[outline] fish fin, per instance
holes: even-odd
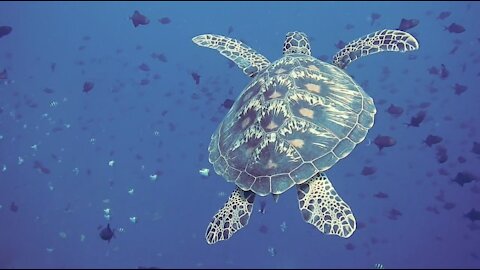
[[[248,191],[244,191],[237,187],[230,196],[224,207],[217,212],[208,226],[205,236],[208,244],[213,244],[220,241],[229,239],[233,234],[248,224],[249,219],[252,212],[255,197],[255,193]]]
[[[412,35],[406,32],[397,30],[384,30],[375,32],[362,37],[349,43],[342,49],[333,56],[333,64],[338,67],[343,69],[352,62],[362,57],[384,51],[405,52],[419,49],[419,43]]]
[[[350,208],[338,195],[327,177],[325,173],[319,173],[304,183],[297,185],[297,192],[300,210],[305,221],[313,225],[323,233],[337,235],[344,238],[350,237],[356,229],[356,221]]]
[[[244,73],[250,77],[256,76],[256,74],[270,65],[270,61],[262,55],[257,52],[240,41],[219,35],[211,34],[204,34],[193,37],[191,41],[200,46],[215,49],[223,55],[234,62]]]

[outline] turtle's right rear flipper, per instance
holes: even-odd
[[[417,50],[419,47],[418,41],[410,34],[406,32],[398,30],[381,30],[362,37],[349,43],[342,49],[333,56],[333,64],[340,68],[344,68],[352,62],[361,57],[385,51],[402,52]]]
[[[250,77],[254,77],[258,72],[270,65],[270,61],[262,55],[240,41],[220,35],[210,34],[204,34],[192,38],[193,42],[200,46],[218,50],[221,54],[233,61],[244,73]]]
[[[344,238],[350,237],[356,229],[356,221],[350,208],[341,198],[336,192],[332,185],[324,173],[319,173],[307,181],[297,186],[297,192],[300,210],[305,221],[313,225],[323,233],[337,235]]]
[[[218,211],[209,225],[206,232],[206,239],[209,245],[220,241],[229,239],[233,234],[248,224],[249,219],[252,212],[255,195],[252,191],[244,191],[237,187],[226,202],[223,208]]]

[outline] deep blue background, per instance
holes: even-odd
[[[480,177],[480,158],[471,151],[474,141],[480,142],[480,73],[480,19],[480,3],[455,2],[329,2],[321,3],[293,2],[275,3],[261,2],[215,3],[174,2],[168,3],[61,3],[0,2],[0,25],[12,26],[14,31],[0,39],[0,71],[6,68],[9,78],[0,83],[0,171],[0,205],[0,267],[111,267],[134,268],[140,266],[203,268],[212,267],[243,267],[308,268],[341,267],[372,268],[378,262],[387,268],[410,267],[480,267],[480,221],[472,222],[463,215],[473,208],[480,210],[480,183],[476,180],[463,186],[451,181],[460,172],[466,171]],[[298,29],[309,35],[314,56],[334,56],[339,39],[347,42],[377,30],[398,27],[401,18],[418,18],[421,24],[410,30],[420,41],[420,50],[409,54],[383,53],[358,60],[347,69],[374,99],[378,110],[375,122],[366,139],[345,159],[329,170],[328,174],[337,191],[351,207],[361,227],[348,239],[323,235],[301,218],[294,189],[288,190],[276,205],[270,196],[257,198],[254,212],[247,227],[228,240],[211,246],[204,239],[205,227],[235,187],[214,174],[207,159],[210,136],[227,111],[221,105],[226,98],[235,99],[249,80],[237,67],[230,68],[226,59],[215,51],[196,46],[190,38],[207,32],[226,35],[230,25],[234,31],[228,35],[242,40],[272,61],[280,58],[285,33]],[[448,161],[441,164],[435,159],[435,147],[429,148],[422,142],[428,134],[440,135],[448,152]],[[109,243],[99,239],[98,226],[105,225],[104,208],[111,208],[111,226],[116,229],[116,237]],[[379,134],[395,137],[397,144],[380,152],[371,141]],[[419,127],[406,127],[405,123],[426,104],[427,118]],[[134,28],[129,17],[137,9],[151,20],[150,24]],[[443,64],[451,72],[446,80],[430,74],[428,69]],[[463,25],[467,31],[458,35],[443,30],[453,22]],[[385,111],[392,103],[406,110],[398,119]],[[376,166],[377,172],[369,177],[360,174],[364,166]],[[32,166],[36,159],[52,171],[47,175]],[[459,96],[454,94],[454,83],[466,85],[469,89]],[[90,93],[81,92],[85,80],[96,84]],[[395,221],[387,217],[393,208],[403,213]],[[153,52],[164,54],[168,61],[162,62],[150,57]],[[202,178],[197,171],[205,167],[211,169],[210,177]],[[265,216],[257,212],[262,199],[267,203]],[[453,12],[445,21],[435,18],[443,11]],[[192,71],[201,75],[200,84],[196,85],[191,76]],[[370,16],[374,11],[382,16],[372,25]],[[372,196],[380,191],[390,196],[382,200]],[[159,24],[158,19],[169,16],[171,24]],[[151,70],[146,73],[137,67],[144,62]],[[150,78],[150,85],[139,85],[144,78]],[[159,174],[157,181],[150,181],[149,174]],[[13,201],[18,207],[17,213],[9,209]],[[258,230],[263,224],[269,228],[266,234]],[[131,216],[137,216],[138,224],[128,221]],[[287,227],[283,233],[280,226],[284,221]],[[456,46],[460,46],[454,54],[448,53]],[[55,91],[50,94],[44,92],[45,87]],[[467,160],[463,163],[458,161],[459,155]],[[275,248],[275,257],[267,250]],[[445,170],[449,175],[440,174],[439,169]]]

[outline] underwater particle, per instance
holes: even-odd
[[[156,181],[157,179],[157,174],[152,174],[154,175],[150,175],[149,177],[151,181]]]
[[[7,167],[4,163],[2,167],[2,172],[5,172],[7,169]]]
[[[191,75],[193,79],[194,80],[196,85],[198,85],[200,82],[200,75],[198,73],[194,72],[192,72]]]
[[[465,32],[465,28],[461,25],[455,23],[451,23],[449,26],[445,26],[444,29],[444,31],[447,31],[451,33],[461,33]]]
[[[366,176],[374,174],[376,171],[377,170],[376,167],[368,166],[364,166],[361,172],[362,175]]]
[[[345,29],[348,30],[350,30],[354,28],[355,26],[349,23],[345,25]]]
[[[31,146],[32,149],[36,151],[38,150],[38,148],[37,144],[35,144]]]
[[[217,193],[217,196],[220,197],[225,197],[226,195],[227,194],[223,191],[221,191]]]
[[[351,243],[349,243],[345,245],[345,247],[347,250],[351,250],[350,251],[355,249],[355,246]]]
[[[18,159],[18,165],[19,165],[23,164],[24,160],[23,158],[19,156]]]
[[[4,208],[2,207],[4,206],[0,204],[0,209]]]
[[[427,146],[431,147],[432,145],[440,143],[443,139],[443,138],[439,136],[433,135],[429,134],[431,135],[426,136],[428,137],[423,141]]]
[[[8,78],[8,74],[6,69],[5,69],[1,72],[0,73],[0,80],[7,80]]]
[[[478,211],[474,208],[472,208],[468,213],[463,216],[471,220],[472,222],[480,220],[480,211]]]
[[[81,234],[80,237],[80,242],[84,242],[84,241],[86,237],[84,234]]]
[[[54,248],[46,248],[47,253],[52,253],[54,250]]]
[[[208,168],[204,168],[199,170],[200,175],[205,176],[203,177],[208,177],[209,175],[209,170]]]
[[[285,221],[284,221],[280,224],[280,228],[282,232],[285,232],[287,228],[287,225]]]
[[[143,15],[137,10],[136,9],[131,17],[130,15],[130,19],[131,19],[133,24],[135,28],[139,26],[140,25],[148,25],[150,21],[147,17]]]
[[[339,40],[337,44],[335,44],[335,47],[339,49],[343,49],[347,44],[342,40]]]
[[[420,21],[417,19],[408,19],[402,18],[399,26],[397,30],[405,31],[412,28],[416,27],[419,23]]]
[[[456,176],[452,181],[457,183],[461,186],[463,187],[464,184],[469,183],[475,180],[476,180],[476,176],[468,172],[458,172]]]
[[[393,138],[389,136],[383,136],[379,135],[374,139],[374,143],[379,149],[379,151],[386,147],[391,147],[395,145],[396,144],[396,140]]]
[[[108,162],[108,165],[112,167],[114,165],[115,161],[113,160],[112,160]]]
[[[161,24],[167,24],[171,23],[171,19],[167,17],[164,17],[158,20]]]
[[[84,81],[83,89],[82,91],[86,93],[90,92],[94,87],[94,83],[90,81],[86,81],[85,83]]]
[[[67,238],[67,234],[66,233],[62,231],[63,232],[59,232],[59,237],[63,239],[66,239]]]
[[[109,223],[108,223],[106,228],[102,229],[99,234],[100,238],[104,240],[110,242],[110,241],[114,236],[114,230],[111,229]]]
[[[422,110],[415,114],[417,115],[411,117],[410,122],[411,123],[407,123],[407,126],[420,127],[418,126],[422,123],[426,116],[426,111]]]
[[[13,28],[9,26],[0,26],[0,38],[1,38],[11,33],[11,32]]]
[[[259,213],[264,214],[266,213],[266,201],[264,200],[263,199],[260,203],[260,209],[258,211]]]
[[[131,189],[130,188],[128,192],[131,196],[134,192],[134,189],[132,188]]]
[[[378,263],[374,264],[374,267],[372,268],[377,269],[384,269],[384,266],[382,264]]]
[[[77,167],[73,169],[72,172],[76,175],[80,174],[79,173],[79,169]]]
[[[277,252],[275,248],[273,247],[269,247],[268,246],[267,251],[270,255],[271,256],[273,257],[277,255]]]
[[[133,217],[130,217],[129,219],[132,223],[136,224],[137,223],[137,219],[134,215]]]
[[[449,11],[444,11],[440,13],[437,17],[437,19],[443,20],[444,19],[450,16],[451,14],[451,12]]]

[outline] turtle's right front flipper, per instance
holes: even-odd
[[[229,239],[233,234],[248,224],[249,219],[252,212],[255,197],[255,193],[248,191],[244,191],[237,187],[226,202],[223,208],[218,211],[209,225],[206,232],[206,239],[209,245],[220,241]]]
[[[417,50],[419,47],[418,41],[410,34],[406,32],[397,30],[381,30],[362,37],[349,43],[342,49],[333,56],[333,64],[342,69],[352,62],[361,57],[385,51],[402,52]]]
[[[248,76],[253,77],[260,71],[270,65],[270,61],[262,55],[258,53],[240,41],[219,35],[211,34],[204,34],[192,38],[192,41],[198,45],[201,46],[218,50],[223,55],[236,63],[239,68]]]

